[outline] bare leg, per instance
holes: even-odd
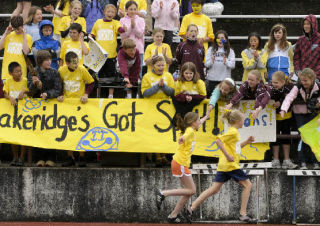
[[[194,210],[203,202],[208,198],[213,195],[217,193],[221,188],[224,183],[225,182],[214,182],[211,187],[210,187],[201,193],[199,197],[192,203],[191,209]]]
[[[272,148],[273,152],[273,160],[279,160],[279,151],[280,147],[278,144],[277,146],[273,146]]]
[[[21,146],[20,158],[23,162],[24,160],[26,148],[26,146]]]
[[[20,15],[23,9],[23,2],[18,2],[17,5],[16,9],[13,11],[12,15],[13,16],[11,17],[16,16]]]
[[[284,160],[289,160],[290,158],[289,154],[290,152],[290,145],[286,144],[283,144],[282,149],[283,147],[284,156]]]
[[[31,7],[31,2],[21,2],[23,3],[22,16],[25,23],[28,17],[29,12]]]
[[[71,151],[67,151],[68,156],[73,158],[73,152]]]
[[[113,97],[114,93],[114,88],[109,88],[109,96],[112,95]]]
[[[177,203],[174,209],[171,213],[170,216],[172,217],[176,217],[181,211],[190,198],[190,197],[196,193],[196,188],[192,178],[192,176],[185,176],[184,174],[184,176],[180,178],[180,179],[183,184],[185,188],[183,189],[175,189],[176,192],[179,193],[178,190],[180,190],[180,193],[182,196]],[[170,192],[175,190],[170,190],[168,191],[163,191],[163,193],[165,196],[169,196]],[[171,193],[174,194],[174,193],[175,192]]]
[[[18,152],[19,146],[17,145],[11,145],[11,147],[13,154],[13,158],[14,160],[18,160]]]
[[[82,151],[79,153],[80,157],[84,157],[85,156],[85,152],[83,151]]]
[[[250,195],[251,190],[252,186],[252,184],[249,179],[246,180],[237,182],[243,187],[243,189],[241,197],[241,204],[240,215],[246,215],[247,206]]]

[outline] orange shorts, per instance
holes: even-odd
[[[171,168],[173,176],[178,177],[182,177],[183,175],[190,176],[191,176],[191,173],[188,167],[183,166],[177,163],[176,161],[172,160],[171,164]]]

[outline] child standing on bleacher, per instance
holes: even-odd
[[[267,73],[266,66],[268,56],[267,52],[263,49],[262,41],[260,36],[258,33],[254,32],[249,34],[248,39],[248,47],[244,50],[241,53],[242,60],[242,64],[244,69],[243,77],[242,78],[242,82],[247,81],[248,77],[248,73],[252,70],[259,70],[262,76],[262,80],[265,84],[265,74]]]
[[[62,46],[64,41],[66,41],[70,40],[69,31],[70,26],[74,23],[77,23],[81,25],[83,33],[86,34],[86,22],[85,18],[80,16],[82,11],[82,5],[80,1],[78,0],[73,0],[70,5],[70,14],[69,16],[65,16],[61,19],[61,23],[58,26],[58,28],[60,32],[62,38],[61,39],[61,46]]]
[[[246,141],[240,143],[240,136],[238,130],[243,127],[244,121],[244,115],[238,110],[226,110],[222,118],[226,120],[230,126],[227,132],[222,135],[218,135],[216,143],[222,153],[220,155],[218,164],[217,173],[213,183],[211,187],[201,193],[199,197],[189,206],[185,210],[185,215],[187,219],[191,222],[192,215],[194,210],[209,197],[217,193],[221,188],[224,183],[231,179],[233,179],[243,187],[241,198],[241,206],[239,220],[249,223],[254,223],[258,221],[252,218],[247,215],[247,205],[249,200],[252,184],[249,179],[245,172],[241,169],[239,164],[240,160],[241,148],[248,144],[254,142],[254,137],[250,136]]]
[[[70,40],[65,40],[62,45],[61,49],[60,58],[60,66],[65,65],[65,56],[68,52],[72,51],[76,53],[78,56],[80,66],[81,65],[83,65],[84,61],[84,56],[89,54],[90,49],[88,43],[84,41],[84,33],[83,33],[81,25],[77,23],[74,23],[70,25],[69,32]]]
[[[186,41],[179,43],[179,44],[176,50],[176,56],[177,62],[180,67],[185,63],[187,62],[191,62],[195,64],[197,68],[198,73],[200,74],[200,78],[205,81],[204,66],[205,50],[202,44],[200,44],[197,40],[198,32],[199,32],[198,28],[195,24],[191,24],[187,26],[186,37]]]
[[[63,85],[63,94],[56,99],[60,102],[63,102],[65,98],[79,98],[82,104],[88,103],[88,97],[90,93],[94,87],[94,80],[85,67],[79,64],[78,55],[74,52],[71,51],[66,54],[65,59],[66,65],[59,68],[59,72]],[[72,151],[68,151],[68,160],[61,165],[64,167],[74,166],[75,164],[74,156]],[[80,157],[78,167],[85,167],[86,165],[85,152],[79,152]]]
[[[216,34],[212,46],[208,49],[205,60],[205,65],[208,70],[206,78],[207,84],[207,93],[208,99],[212,93],[215,88],[220,82],[226,78],[231,78],[231,70],[235,68],[235,55],[234,51],[230,47],[230,42],[229,44],[228,34],[223,30],[219,30]]]
[[[92,29],[90,36],[96,39],[97,43],[108,53],[108,58],[99,73],[99,82],[103,82],[103,78],[104,79],[115,77],[116,73],[116,68],[117,46],[117,35],[125,31],[121,26],[119,21],[113,19],[116,15],[117,10],[115,6],[109,3],[105,8],[104,12],[105,18],[97,20]],[[109,94],[108,98],[113,98],[114,88],[109,88]]]
[[[123,76],[124,80],[127,93],[127,98],[132,98],[132,96],[136,97],[137,93],[137,88],[134,88],[136,94],[132,94],[133,86],[137,86],[138,85],[138,81],[141,68],[140,56],[139,52],[136,48],[136,43],[131,39],[127,39],[123,41],[122,48],[121,47],[118,53],[118,62],[121,74]]]
[[[10,76],[5,82],[3,90],[4,94],[4,97],[10,101],[12,106],[14,107],[18,104],[18,100],[22,100],[27,95],[29,91],[27,85],[27,78],[22,76],[22,69],[18,62],[11,62],[8,67],[8,69]],[[13,160],[10,164],[10,166],[23,166],[24,164],[25,152],[27,147],[26,146],[20,146],[12,144]],[[20,147],[21,147],[20,157],[19,155],[19,151]]]
[[[34,42],[40,39],[39,25],[42,20],[42,11],[40,7],[36,6],[32,6],[30,9],[27,20],[26,20],[25,24],[26,31],[32,38],[33,42]]]
[[[290,129],[292,122],[291,123],[292,117],[292,111],[290,110],[286,113],[284,119],[280,115],[280,108],[287,94],[290,92],[294,85],[290,81],[288,77],[286,77],[285,73],[281,71],[278,71],[272,74],[272,82],[268,85],[268,89],[271,97],[275,102],[273,106],[276,110],[276,128],[277,134],[283,134],[290,135]],[[293,169],[297,167],[297,165],[291,162],[289,154],[290,152],[290,139],[277,139],[277,141],[271,144],[273,153],[272,168],[282,168],[279,160],[279,156],[280,144],[282,145],[283,155],[284,153],[284,158],[282,166],[283,169]]]
[[[178,142],[179,146],[176,152],[173,157],[171,164],[172,175],[179,178],[184,187],[184,188],[175,189],[171,190],[161,190],[157,189],[155,192],[156,204],[158,210],[160,210],[162,203],[166,197],[171,196],[181,196],[174,209],[167,218],[168,223],[182,223],[182,217],[180,213],[184,206],[189,200],[196,192],[196,188],[189,168],[190,166],[192,153],[195,146],[195,133],[200,127],[205,120],[199,118],[198,114],[194,112],[188,112],[184,118],[178,117],[178,129],[181,130],[181,136]]]
[[[147,14],[147,4],[146,0],[134,0],[135,3],[136,1],[137,7],[137,15],[140,17],[145,18]],[[132,1],[130,0],[118,0],[119,4],[119,9],[118,14],[120,17],[124,17],[126,15],[125,12],[125,7],[128,1]]]
[[[152,17],[155,19],[154,28],[162,28],[164,31],[164,35],[163,42],[171,46],[173,41],[173,33],[176,29],[176,24],[179,19],[180,15],[179,10],[179,4],[177,0],[165,0],[167,1],[159,0],[154,0],[152,3],[151,7]]]
[[[119,35],[121,35],[122,43],[125,39],[129,38],[135,41],[137,50],[140,54],[141,69],[140,74],[141,79],[142,77],[143,56],[144,54],[144,44],[145,20],[137,15],[137,12],[138,6],[136,2],[132,0],[129,0],[125,5],[126,15],[122,18],[120,20],[121,25],[126,28],[124,32]]]
[[[172,62],[172,54],[171,49],[169,45],[165,43],[163,43],[164,35],[164,31],[160,28],[155,28],[152,33],[153,40],[154,42],[153,43],[148,45],[145,51],[144,58],[145,64],[148,66],[147,70],[149,73],[152,69],[151,62],[153,57],[159,55],[164,57],[166,62],[165,69],[166,72],[169,71],[169,67]]]
[[[253,119],[256,119],[261,110],[266,106],[270,99],[270,95],[267,89],[262,80],[262,76],[258,70],[253,70],[249,72],[248,76],[248,80],[241,84],[240,88],[237,91],[234,95],[230,102],[225,108],[230,109],[234,106],[233,105],[237,104],[242,100],[256,100],[252,114]]]
[[[203,3],[202,0],[192,0],[190,1],[191,3],[193,12],[189,14],[184,16],[181,25],[179,33],[179,35],[185,39],[186,37],[187,39],[186,34],[188,30],[188,26],[191,24],[195,24],[198,28],[198,33],[196,38],[199,44],[203,45],[206,52],[208,48],[208,43],[209,41],[213,41],[214,37],[212,23],[211,19],[207,16],[201,13]],[[200,70],[199,73],[201,74]]]
[[[289,109],[291,104],[293,104],[293,111],[298,129],[316,117],[320,109],[320,83],[316,79],[316,75],[314,71],[309,68],[304,68],[300,74],[298,83],[292,88],[289,94],[285,98],[281,106],[280,116],[284,119]],[[298,148],[299,160],[301,165],[300,169],[307,169],[306,163],[306,159],[305,154],[309,148],[307,144],[301,143],[302,147]],[[311,160],[314,169],[320,169],[319,165],[313,153],[311,153]]]
[[[10,24],[6,29],[5,33],[2,36],[0,42],[0,50],[4,49],[4,52],[2,66],[1,79],[5,79],[9,78],[9,74],[8,67],[11,62],[17,62],[21,67],[22,73],[22,77],[25,78],[27,77],[27,68],[26,64],[25,57],[30,51],[32,46],[32,37],[27,33],[23,27],[23,18],[20,16],[13,16],[10,21],[11,26]]]
[[[60,42],[56,40],[53,39],[53,30],[54,30],[52,22],[49,20],[43,20],[40,24],[40,31],[39,31],[41,39],[33,43],[32,51],[35,58],[37,56],[37,52],[41,50],[45,50],[49,51],[51,55],[51,59],[52,63],[51,62],[51,67],[57,70],[58,70],[58,64],[60,53]]]
[[[272,75],[277,71],[283,71],[286,76],[292,77],[294,72],[293,59],[293,51],[291,43],[287,41],[287,31],[285,27],[281,24],[277,24],[272,27],[270,32],[269,39],[265,46],[265,50],[268,54],[267,66],[268,76],[267,80],[270,81],[272,80]]]

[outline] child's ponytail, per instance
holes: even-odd
[[[197,121],[199,117],[199,115],[197,113],[193,112],[188,112],[184,117],[184,119],[182,119],[181,115],[178,113],[176,117],[177,117],[177,124],[178,130],[181,130],[182,134],[184,134],[186,129],[192,125],[192,123]]]
[[[235,109],[231,110],[227,109],[225,109],[223,114],[222,119],[227,120],[228,124],[233,125],[238,121],[242,119],[243,115],[240,110]]]

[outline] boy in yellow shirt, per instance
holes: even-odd
[[[16,62],[20,64],[22,72],[22,77],[27,78],[27,68],[25,60],[25,56],[30,52],[32,45],[32,37],[27,33],[23,27],[23,18],[20,16],[13,16],[10,21],[10,25],[7,27],[5,32],[1,38],[0,43],[0,50],[4,49],[4,52],[2,66],[2,79],[4,80],[9,78],[9,74],[8,67],[11,62]]]
[[[12,106],[16,106],[18,102],[18,100],[22,100],[26,95],[28,93],[27,80],[25,77],[22,77],[22,70],[20,64],[16,62],[11,62],[8,67],[9,74],[12,75],[5,82],[3,91],[4,93],[4,97],[9,100],[10,100]],[[14,145],[12,143],[13,161],[9,164],[12,166],[23,166],[24,162],[24,158],[25,154],[26,146],[22,146]],[[19,151],[19,147],[21,147],[21,152],[19,157],[18,153]]]
[[[78,55],[72,51],[67,53],[65,58],[66,64],[58,69],[63,85],[63,94],[57,98],[59,102],[63,102],[64,98],[80,98],[80,100],[84,105],[88,100],[88,96],[94,87],[94,80],[85,67],[79,64]],[[74,156],[72,151],[68,151],[69,160],[66,162],[61,165],[65,167],[74,166],[75,164]],[[78,166],[81,167],[86,167],[85,152],[80,152],[80,160]]]
[[[92,29],[90,36],[95,39],[100,46],[108,53],[108,58],[99,73],[99,81],[103,83],[112,83],[114,78],[116,74],[117,50],[117,37],[119,33],[125,32],[126,28],[122,28],[119,21],[113,19],[116,15],[117,10],[115,6],[109,3],[105,8],[104,14],[106,18],[97,20]],[[108,98],[113,98],[114,89],[109,87],[109,94]]]
[[[65,65],[64,60],[65,62],[65,56],[69,51],[75,52],[78,56],[80,66],[81,65],[83,65],[84,59],[84,55],[88,55],[90,50],[88,43],[84,41],[84,34],[83,34],[81,25],[77,23],[74,23],[70,25],[69,34],[71,39],[67,41],[64,41],[61,48],[60,56],[61,60],[60,62],[60,66]]]
[[[201,13],[202,7],[202,1],[200,0],[191,0],[191,4],[193,12],[184,16],[181,25],[179,33],[179,35],[185,39],[186,39],[186,35],[187,29],[190,24],[194,24],[197,25],[198,29],[198,34],[197,38],[198,42],[204,46],[206,52],[208,48],[208,43],[209,41],[213,41],[214,37],[212,23],[211,19],[207,16]]]
[[[146,0],[120,0],[118,16],[123,17],[125,16],[125,6],[127,2],[132,1],[136,2],[138,6],[138,10],[137,15],[143,18],[145,18],[147,14],[147,4]]]

